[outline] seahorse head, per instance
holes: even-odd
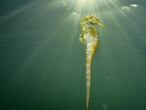
[[[81,25],[98,25],[104,27],[104,26],[101,22],[97,17],[92,15],[93,16],[85,16],[81,21]]]

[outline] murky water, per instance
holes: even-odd
[[[101,19],[105,26],[105,28],[99,28],[100,36],[100,46],[94,59],[92,71],[92,93],[90,106],[90,110],[146,110],[146,79],[145,81],[146,75],[146,22],[145,23],[146,15],[146,0],[103,0],[102,2],[99,0],[93,3],[97,5],[90,4],[86,4],[86,9],[83,5],[84,0],[80,1],[80,6],[79,1],[63,0],[5,0],[1,0],[0,5],[0,106],[0,110],[78,110],[85,110],[86,106],[85,63],[85,52],[84,47],[79,43],[80,25],[80,20],[84,15],[95,14]]]

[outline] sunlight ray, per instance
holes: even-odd
[[[28,4],[16,10],[15,10],[8,14],[1,17],[0,18],[0,23],[2,23],[7,20],[19,14],[20,14],[25,11],[32,7],[34,4],[35,3],[30,3],[32,4]]]

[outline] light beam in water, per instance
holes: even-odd
[[[93,24],[95,23],[91,23],[95,20],[83,19],[91,16],[86,17],[88,16],[85,15],[97,15],[102,18],[107,19],[107,21],[109,21],[113,28],[115,26],[118,30],[119,28],[119,33],[123,33],[121,34],[125,36],[120,37],[118,36],[121,41],[126,41],[128,45],[129,44],[131,43],[125,29],[127,29],[123,27],[123,25],[119,18],[125,18],[128,22],[131,21],[131,27],[136,30],[138,25],[134,21],[132,24],[132,19],[128,16],[125,10],[131,11],[131,9],[137,8],[140,5],[133,4],[129,5],[129,4],[126,5],[121,3],[117,0],[63,0],[65,1],[61,3],[63,3],[65,7],[67,6],[72,15],[76,15],[81,16],[79,17],[86,16],[81,20],[82,35],[80,38],[81,42],[85,45],[86,51],[86,82],[87,80],[86,86],[87,88],[86,93],[86,107],[89,108],[90,98],[91,77],[91,66],[93,61],[93,57],[98,47],[99,41],[99,36],[97,32],[92,30],[95,30],[96,25]],[[72,20],[73,16],[65,18],[67,19],[62,22],[66,22],[70,17]],[[107,35],[109,36],[113,36],[113,33],[111,33]],[[74,22],[74,24],[78,25],[78,22]],[[107,27],[111,29],[111,27],[109,27],[106,25]],[[113,48],[109,48],[109,50],[111,49]],[[105,108],[106,109],[107,109],[106,105]],[[97,37],[92,37],[95,36]],[[95,38],[98,37],[97,39]],[[77,20],[79,20],[78,18]],[[87,33],[88,31],[88,35]],[[71,45],[70,43],[69,45]],[[90,21],[92,22],[89,22]]]

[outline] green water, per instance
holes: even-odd
[[[3,0],[0,4],[0,110],[85,110],[86,105],[85,69],[85,53],[84,48],[80,43],[78,39],[80,31],[79,24],[81,16],[72,8],[68,9],[60,1],[54,0]],[[146,110],[146,57],[146,21],[145,23],[146,15],[146,0],[120,0],[113,5],[109,0],[109,4],[97,9],[97,13],[107,27],[100,29],[100,46],[94,59],[92,81],[92,93],[90,106],[90,110]],[[140,6],[136,8],[132,7],[129,9],[121,9],[122,6],[127,6],[134,3]],[[90,14],[87,9],[83,11],[85,15]],[[72,12],[76,12],[75,14],[71,14]]]

